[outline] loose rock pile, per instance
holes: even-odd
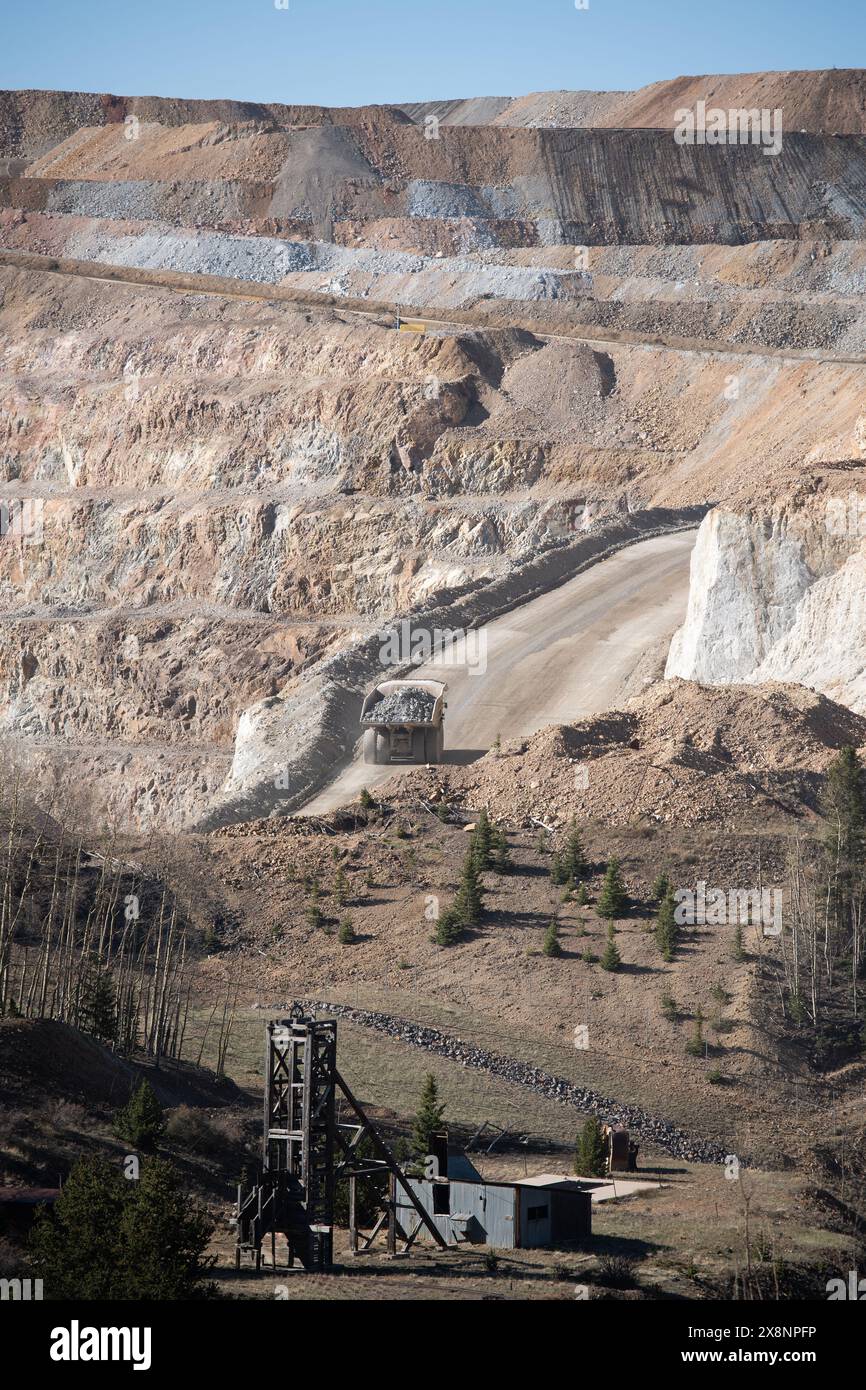
[[[573,1106],[584,1114],[592,1114],[612,1125],[625,1126],[633,1137],[685,1161],[718,1164],[724,1163],[728,1155],[720,1144],[688,1135],[662,1119],[653,1116],[637,1107],[616,1102],[593,1091],[514,1059],[486,1051],[460,1039],[395,1016],[326,1002],[296,1001],[305,1011],[313,1009],[383,1033],[402,1042],[529,1089],[535,1094]]]
[[[408,689],[390,692],[377,702],[364,717],[364,722],[374,724],[427,724],[431,722],[435,705],[435,697],[428,692],[420,689]]]

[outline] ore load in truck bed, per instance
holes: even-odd
[[[418,725],[431,723],[436,702],[435,696],[423,689],[404,689],[389,692],[363,715],[363,722],[378,725],[413,724]]]

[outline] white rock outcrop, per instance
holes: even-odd
[[[701,525],[692,559],[687,618],[672,640],[665,675],[712,684],[777,681],[803,684],[861,712],[866,711],[866,542],[856,534],[839,539],[827,535],[826,512],[819,509],[751,516],[718,509],[708,515]]]

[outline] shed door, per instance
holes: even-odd
[[[480,1218],[486,1230],[486,1243],[493,1247],[509,1249],[516,1245],[514,1188],[508,1187],[489,1187],[485,1188],[485,1209]]]

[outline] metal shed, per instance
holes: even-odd
[[[451,1177],[409,1180],[414,1192],[449,1245],[480,1244],[502,1249],[533,1248],[554,1248],[591,1235],[591,1194],[577,1180],[554,1179],[549,1186],[520,1182],[486,1182],[479,1177],[475,1180],[464,1180]],[[418,1217],[405,1197],[398,1197],[398,1221],[410,1233],[418,1224]]]

